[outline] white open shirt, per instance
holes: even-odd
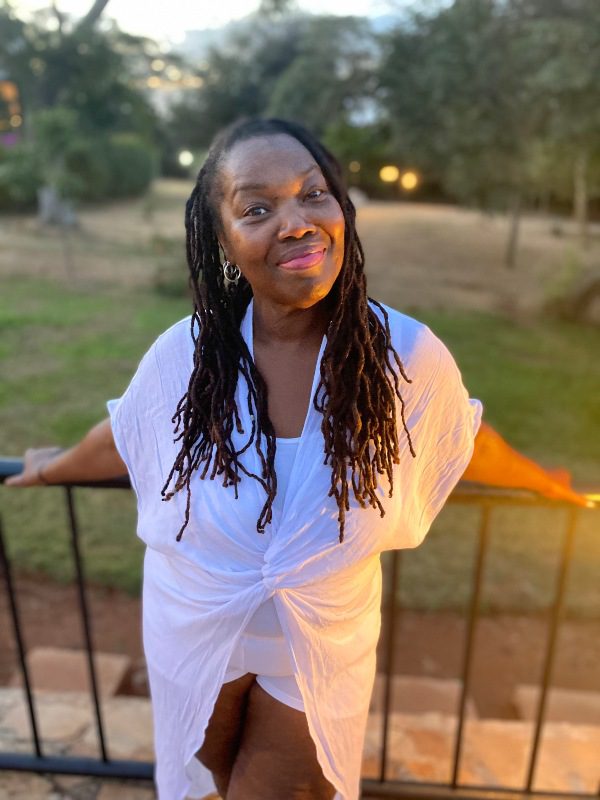
[[[159,494],[180,447],[174,440],[172,416],[188,386],[194,351],[190,317],[173,325],[150,347],[122,398],[108,403],[116,446],[126,465],[138,500],[138,534],[146,544],[143,597],[143,637],[152,697],[155,733],[156,783],[160,800],[202,797],[215,789],[210,773],[193,757],[201,745],[234,646],[258,607],[272,596],[290,651],[322,773],[336,787],[336,800],[358,800],[361,760],[380,627],[381,585],[380,553],[388,549],[417,547],[469,463],[482,410],[480,401],[469,399],[456,364],[445,346],[424,324],[386,306],[394,346],[412,383],[399,382],[416,457],[411,456],[401,422],[398,400],[400,463],[394,466],[394,493],[390,499],[386,476],[379,476],[379,496],[386,512],[382,519],[374,508],[361,509],[351,493],[343,544],[339,543],[336,499],[328,496],[331,466],[325,466],[320,414],[310,402],[283,506],[273,509],[273,520],[265,535],[256,532],[256,522],[266,498],[259,482],[242,474],[236,501],[233,487],[223,488],[221,479],[192,479],[191,517],[180,543],[175,540],[184,516],[186,492],[181,490],[167,503]],[[233,433],[234,446],[240,450],[251,430],[245,379],[240,375],[235,398],[245,434]],[[241,324],[242,335],[253,354],[252,301]],[[252,444],[241,457],[250,471],[260,475],[259,456]],[[324,336],[315,369],[311,399],[318,385],[320,363],[327,340]]]

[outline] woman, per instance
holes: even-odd
[[[28,451],[24,474],[8,482],[17,485],[103,479],[129,472],[138,499],[138,534],[147,544],[144,569],[143,630],[154,712],[158,791],[161,800],[201,797],[216,788],[226,800],[358,798],[361,758],[380,624],[381,578],[380,553],[388,549],[418,546],[460,476],[506,485],[520,485],[583,503],[568,487],[510,449],[488,426],[480,426],[481,404],[468,398],[455,363],[443,344],[423,324],[366,297],[362,250],[355,228],[355,215],[335,159],[302,126],[279,120],[246,120],[224,131],[213,145],[186,208],[187,253],[195,312],[165,332],[147,352],[123,397],[109,403],[110,416],[68,452]]]

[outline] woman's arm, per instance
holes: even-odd
[[[107,418],[92,428],[81,441],[74,446],[57,454],[56,448],[31,449],[26,451],[23,472],[6,480],[4,485],[21,487],[74,482],[99,481],[127,475],[127,469],[116,448],[109,419]],[[565,500],[584,507],[592,505],[588,500],[571,489],[568,474],[563,471],[548,471],[514,449],[488,423],[482,422],[475,440],[474,453],[461,479],[494,486],[529,489],[549,498]]]
[[[473,456],[461,479],[495,486],[528,489],[549,498],[565,500],[584,507],[592,505],[586,498],[573,491],[570,486],[570,477],[565,470],[547,471],[535,462],[513,449],[488,423],[482,422],[476,437]]]
[[[127,474],[127,469],[116,448],[109,419],[107,418],[93,427],[80,442],[65,451],[54,448],[28,449],[25,454],[23,472],[6,480],[4,485],[22,487],[52,484],[101,481],[123,476]]]

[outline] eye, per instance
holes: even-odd
[[[327,192],[323,189],[316,188],[311,190],[307,193],[307,197],[312,200],[314,199],[319,200],[325,196]]]
[[[243,216],[247,216],[256,217],[262,216],[266,213],[268,213],[268,209],[263,206],[258,205],[254,205],[249,207],[244,211]]]

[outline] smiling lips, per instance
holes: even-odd
[[[318,265],[323,259],[325,255],[325,248],[320,248],[318,249],[313,249],[298,253],[298,254],[287,260],[278,262],[278,266],[284,269],[291,270],[298,270],[307,269]]]

